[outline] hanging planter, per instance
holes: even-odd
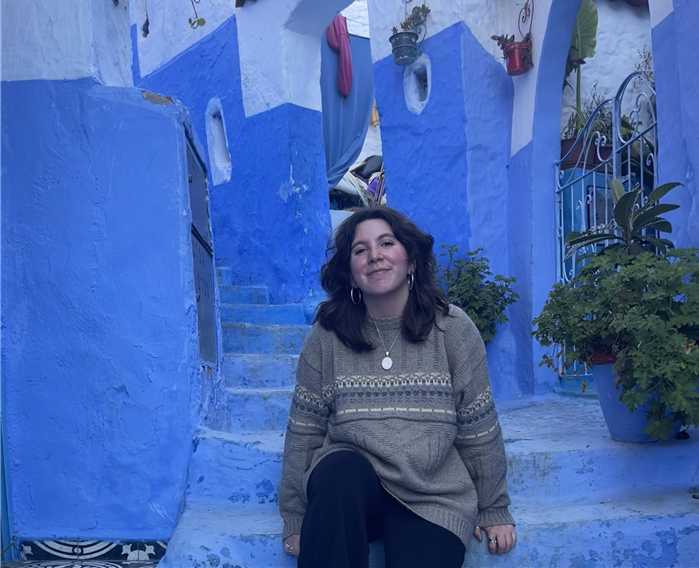
[[[395,63],[400,66],[407,66],[413,64],[416,60],[420,53],[420,46],[422,42],[418,43],[421,36],[423,41],[426,35],[426,17],[430,13],[430,9],[424,4],[423,5],[414,7],[412,11],[401,24],[401,32],[395,26],[392,30],[392,34],[389,38],[392,48]]]
[[[405,66],[413,64],[416,60],[418,56],[418,51],[417,42],[419,37],[417,33],[410,31],[396,31],[389,39],[392,46],[392,50],[395,63],[400,66]]]
[[[531,27],[533,19],[533,0],[527,0],[520,12],[518,23],[519,32],[522,37],[522,41],[515,41],[515,35],[494,35],[490,37],[496,41],[503,52],[503,56],[507,62],[507,69],[508,75],[513,76],[521,75],[533,67],[531,32]],[[529,31],[523,35],[521,25],[529,21]]]
[[[524,41],[518,42],[511,42],[504,51],[504,56],[507,61],[507,69],[508,75],[513,76],[521,75],[533,67],[533,62],[531,52],[531,42],[528,38],[528,33]]]

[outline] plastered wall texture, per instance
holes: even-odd
[[[182,506],[193,428],[191,383],[198,366],[197,339],[184,130],[179,109],[163,98],[144,98],[140,90],[103,87],[90,78],[71,81],[19,81],[2,83],[2,347],[3,419],[14,534],[24,538],[117,539],[121,538],[168,539]]]
[[[413,114],[406,106],[403,83],[404,69],[395,65],[391,56],[375,63],[375,80],[387,179],[387,196],[389,205],[405,212],[435,236],[437,253],[441,252],[440,245],[456,244],[462,253],[482,247],[495,273],[509,274],[509,240],[507,220],[509,185],[507,170],[511,124],[513,91],[512,82],[501,65],[484,49],[462,22],[426,39],[422,49],[430,58],[432,80],[430,98],[421,114]],[[513,366],[518,356],[516,343],[509,326],[504,326],[489,347],[489,362],[497,396],[511,396],[532,390],[531,373],[516,374]]]
[[[129,23],[128,2],[85,2],[81,0],[65,0],[61,2],[45,2],[41,0],[3,0],[0,10],[2,14],[2,80],[7,81],[38,79],[71,79],[96,76],[104,85],[117,86],[127,86],[131,85]]]
[[[696,180],[699,169],[699,112],[696,101],[696,95],[699,91],[699,64],[688,49],[684,38],[693,33],[699,23],[699,4],[690,0],[674,0],[674,11],[653,29],[653,48],[656,59],[656,79],[659,147],[658,166],[660,182],[681,182],[685,187],[676,189],[666,198],[667,202],[680,204],[680,209],[669,214],[668,218],[673,224],[673,239],[678,246],[690,246],[699,247],[699,194]]]
[[[205,112],[210,99],[217,96],[221,102],[231,156],[231,182],[209,185],[212,220],[217,265],[231,267],[231,280],[234,285],[268,285],[272,303],[304,303],[310,319],[314,307],[323,297],[318,282],[318,275],[330,231],[329,205],[322,140],[322,118],[320,113],[291,104],[284,104],[246,119],[243,109],[235,17],[231,18],[215,31],[155,72],[137,81],[139,85],[159,93],[177,96],[190,111],[194,127],[200,139],[205,140]]]

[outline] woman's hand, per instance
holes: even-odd
[[[287,554],[298,557],[300,550],[300,535],[290,535],[283,541],[284,545],[284,549]]]
[[[513,525],[496,525],[498,526],[484,527],[483,528],[476,526],[474,529],[474,535],[481,543],[483,539],[482,531],[485,532],[488,539],[488,549],[490,553],[499,555],[507,553],[515,546],[516,540],[516,536]]]

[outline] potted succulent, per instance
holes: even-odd
[[[445,291],[449,301],[463,309],[474,322],[486,344],[494,337],[497,331],[497,326],[507,322],[506,308],[516,302],[519,297],[512,289],[511,285],[517,280],[513,277],[493,276],[487,258],[481,256],[482,248],[467,253],[459,259],[458,247],[454,245],[441,245],[446,252],[440,254],[440,258],[446,258],[446,263],[439,271],[438,282]]]
[[[490,37],[497,42],[502,51],[507,64],[507,69],[508,75],[513,76],[521,75],[533,67],[533,62],[531,48],[531,33],[529,32],[523,36],[522,41],[515,41],[515,35],[494,35]]]
[[[418,30],[422,29],[425,34],[424,25],[430,10],[424,3],[423,5],[414,7],[412,11],[400,25],[402,30],[400,31],[395,27],[392,28],[392,34],[389,38],[392,48],[395,63],[400,66],[412,65],[419,55],[417,42],[419,38]]]
[[[555,284],[542,311],[534,321],[534,336],[545,347],[565,345],[564,370],[576,361],[591,365],[603,413],[612,438],[621,441],[645,441],[666,439],[681,425],[699,425],[699,269],[699,251],[695,249],[675,249],[669,240],[650,235],[649,231],[671,232],[672,226],[660,216],[678,206],[670,204],[659,204],[659,200],[678,184],[666,184],[657,188],[643,205],[639,204],[642,194],[641,188],[625,193],[619,181],[613,180],[615,225],[594,228],[582,234],[572,233],[567,239],[571,256],[587,252],[578,258],[586,263],[569,283]],[[549,351],[540,363],[556,368],[555,353]]]

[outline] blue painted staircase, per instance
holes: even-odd
[[[526,567],[695,566],[699,545],[699,499],[693,498],[699,491],[699,431],[693,431],[689,440],[675,440],[661,444],[621,444],[610,440],[597,401],[552,395],[498,403],[509,462],[508,481],[518,533],[518,546],[507,556],[491,557],[484,546],[473,540],[464,565],[470,567]],[[246,568],[295,566],[295,560],[283,553],[277,499],[287,415],[293,389],[295,367],[302,342],[308,332],[302,305],[270,305],[266,287],[232,287],[226,270],[219,272],[224,357],[222,369],[232,427],[226,432],[203,429],[194,438],[186,505],[159,568]],[[372,566],[383,566],[381,544],[372,545]]]

